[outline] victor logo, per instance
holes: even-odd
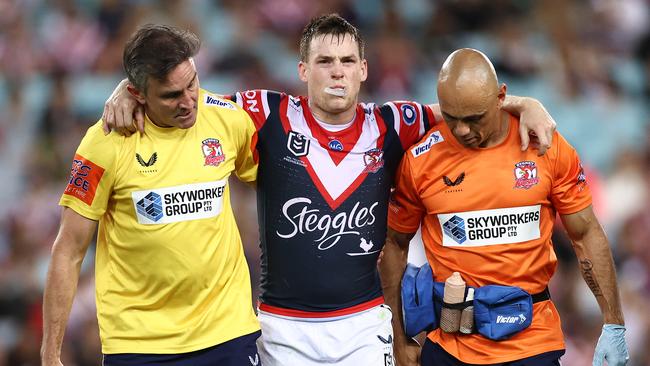
[[[439,131],[435,131],[431,133],[427,139],[421,143],[413,147],[411,151],[414,157],[417,157],[429,151],[433,145],[444,141],[444,139]]]
[[[347,235],[360,235],[359,229],[374,224],[376,220],[374,212],[379,202],[375,202],[369,207],[363,207],[358,201],[354,206],[350,212],[346,211],[333,215],[323,213],[317,208],[310,207],[312,201],[308,198],[302,197],[299,197],[288,200],[282,207],[282,213],[290,225],[291,231],[275,231],[280,238],[288,239],[300,234],[314,233],[318,233],[319,237],[315,241],[318,245],[318,250],[326,250],[331,248],[338,243],[342,236]]]
[[[526,317],[522,314],[517,315],[519,316],[504,316],[498,315],[496,321],[497,324],[513,324],[517,323],[522,324],[526,321]]]

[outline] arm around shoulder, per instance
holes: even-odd
[[[543,106],[541,102],[533,98],[507,95],[503,103],[502,108],[508,112],[520,117],[520,129],[521,147],[522,151],[526,150],[531,142],[530,135],[532,135],[534,140],[532,144],[534,148],[538,148],[538,155],[544,155],[552,144],[553,136],[556,129],[556,123],[552,117]]]

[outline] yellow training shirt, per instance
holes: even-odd
[[[144,136],[137,133],[127,138],[114,133],[104,137],[100,121],[89,129],[76,152],[69,183],[60,201],[83,216],[99,222],[96,261],[96,300],[103,353],[183,353],[210,347],[260,329],[252,307],[250,277],[239,233],[230,204],[228,178],[234,172],[244,183],[256,180],[257,168],[251,145],[255,131],[253,123],[246,113],[236,104],[200,90],[196,125],[188,129],[160,128],[147,119]]]

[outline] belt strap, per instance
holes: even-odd
[[[550,300],[550,292],[547,286],[542,292],[531,295],[533,303],[536,303],[548,300]]]
[[[535,294],[531,294],[532,302],[535,303],[550,300],[550,292],[547,286],[543,291]],[[442,306],[446,308],[452,309],[463,310],[469,306],[473,305],[473,301],[466,301],[458,303],[451,304],[443,301]]]

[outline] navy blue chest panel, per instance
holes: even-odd
[[[312,134],[304,119],[299,100],[287,97],[286,112],[280,107],[282,103],[279,93],[268,96],[269,115],[258,133],[259,170],[258,175],[258,209],[262,253],[262,301],[270,305],[309,311],[327,311],[350,307],[376,298],[382,294],[375,263],[385,240],[387,221],[387,204],[395,170],[403,154],[403,150],[396,132],[392,127],[392,114],[382,113],[370,106],[366,108],[367,117],[358,142],[337,165],[328,154],[328,146],[322,146]]]

